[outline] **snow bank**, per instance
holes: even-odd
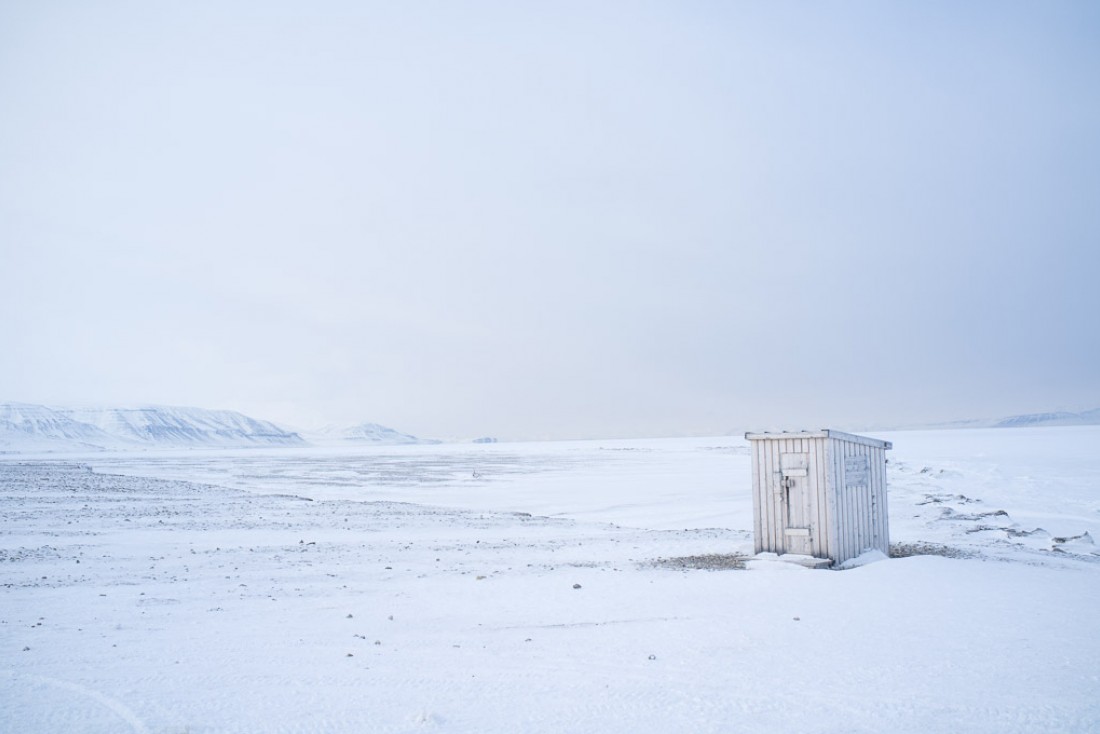
[[[868,549],[856,557],[848,560],[838,566],[838,570],[844,570],[856,568],[887,559],[887,555],[876,549]]]
[[[648,732],[804,731],[977,732],[1090,731],[1100,730],[1100,700],[1095,661],[1100,650],[1100,563],[1094,554],[1051,549],[1052,538],[1095,537],[1097,433],[1076,434],[1059,455],[1054,445],[1001,462],[995,438],[989,435],[925,437],[920,451],[897,436],[890,509],[896,543],[917,554],[834,573],[772,563],[788,573],[674,567],[658,559],[752,554],[747,461],[735,439],[449,447],[249,459],[171,456],[108,460],[131,476],[110,475],[69,464],[0,463],[0,729],[12,731],[287,732],[311,731]],[[1026,530],[1037,514],[1050,535],[1044,546],[1009,532]],[[1027,491],[1041,483],[1047,489],[1039,499]]]

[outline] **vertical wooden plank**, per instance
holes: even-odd
[[[821,557],[828,557],[828,546],[827,487],[824,470],[824,438],[816,438],[812,440],[813,452],[813,465],[812,470],[816,486],[815,491],[816,506],[815,511],[818,539],[816,543],[816,556]]]
[[[781,493],[781,498],[784,502],[780,525],[781,539],[785,552],[792,552],[788,544],[785,529],[791,525],[791,520],[797,517],[797,506],[792,508],[788,492]],[[781,473],[783,463],[783,455],[793,452],[793,442],[786,438],[781,441],[780,454],[777,466]]]
[[[881,534],[879,525],[878,500],[876,492],[877,481],[876,450],[872,447],[865,447],[864,451],[867,456],[868,464],[868,508],[869,548],[879,548]]]
[[[827,475],[830,486],[830,510],[832,514],[831,527],[832,534],[830,540],[830,557],[837,563],[842,553],[841,535],[842,531],[842,516],[841,491],[838,485],[835,468],[837,460],[837,448],[835,439],[828,437],[825,441],[828,456]]]
[[[847,532],[846,511],[846,500],[843,487],[842,477],[838,468],[843,460],[843,448],[838,440],[830,437],[829,442],[831,454],[830,474],[834,486],[836,501],[836,522],[837,532],[835,540],[836,546],[836,561],[841,562],[845,559],[847,550],[846,536]]]
[[[819,546],[821,557],[829,557],[829,538],[830,534],[828,506],[828,483],[826,479],[826,458],[825,443],[826,439],[820,438],[814,440],[817,463],[815,474],[819,487],[818,494],[818,519],[821,535],[821,542]]]
[[[869,475],[860,490],[860,522],[861,532],[860,553],[871,546],[870,524],[869,523],[871,515],[869,503],[870,495],[870,477]],[[860,445],[856,447],[858,456],[866,457],[866,451],[867,447]],[[868,472],[872,471],[868,458]]]
[[[752,495],[754,531],[754,553],[761,553],[761,507],[759,491],[760,475],[759,457],[757,447],[760,442],[756,440],[749,440],[752,471]]]
[[[790,520],[787,527],[805,527],[805,505],[806,491],[800,492],[795,492],[793,496],[789,498],[789,504]],[[797,454],[801,446],[801,440],[797,439],[792,439],[787,442],[789,447],[788,454]],[[805,490],[804,484],[802,489]]]
[[[807,438],[799,439],[799,451],[806,457],[806,476],[802,479],[805,483],[802,494],[802,511],[806,526],[810,528],[810,547],[805,550],[812,556],[817,556],[817,484],[814,480],[813,470],[814,466],[810,461],[810,447],[814,440]]]
[[[824,458],[823,465],[825,480],[827,524],[829,534],[826,543],[828,557],[837,562],[839,557],[839,527],[837,493],[836,483],[833,468],[835,464],[835,452],[832,438],[823,438],[822,445]]]
[[[871,516],[871,509],[869,505],[871,486],[871,479],[869,475],[867,479],[859,488],[859,504],[858,508],[859,528],[859,547],[857,552],[863,552],[871,546],[870,522]],[[858,457],[867,457],[867,447],[854,442],[851,446],[851,456]],[[867,463],[867,472],[871,471],[871,464]]]
[[[761,439],[754,442],[754,448],[759,468],[759,484],[757,488],[758,498],[760,505],[760,513],[761,533],[759,538],[760,550],[765,551],[770,549],[770,514],[767,502],[767,467],[766,458],[764,453],[766,440]]]
[[[815,557],[825,557],[824,537],[826,529],[822,521],[821,513],[823,484],[820,480],[820,462],[818,446],[820,439],[809,439],[805,441],[808,459],[807,479],[811,501],[810,514],[810,524],[812,528],[812,552]]]
[[[774,553],[775,549],[774,527],[775,523],[772,490],[772,464],[770,455],[772,442],[769,438],[761,442],[761,455],[764,474],[762,478],[762,502],[765,508],[766,528],[764,535],[766,539],[766,550]]]
[[[762,470],[761,500],[764,508],[764,517],[766,524],[764,536],[767,551],[774,551],[774,522],[771,492],[771,464],[769,455],[770,449],[770,440],[763,440],[760,445]]]
[[[871,530],[871,547],[882,551],[882,527],[880,520],[881,500],[879,496],[879,449],[867,448],[867,462],[868,520]]]
[[[809,496],[807,483],[808,477],[802,477],[802,490],[796,498],[798,506],[795,509],[794,517],[797,521],[791,526],[796,527],[809,527],[807,507]],[[800,439],[791,440],[792,453],[803,453],[804,440]],[[802,550],[807,550],[804,546]]]
[[[768,440],[768,457],[771,464],[771,470],[769,474],[772,484],[769,488],[771,503],[771,539],[772,549],[779,554],[786,549],[783,544],[783,504],[779,489],[780,474],[779,469],[779,459],[780,439]]]
[[[857,554],[858,538],[858,531],[856,513],[856,495],[847,484],[847,479],[844,473],[845,462],[841,461],[838,467],[842,483],[846,506],[846,518],[847,530],[845,534],[846,546],[846,560],[853,557]],[[842,450],[842,456],[846,459],[850,456],[851,446],[847,441],[839,440]]]
[[[876,476],[877,472],[874,461],[874,454],[875,450],[871,447],[864,447],[864,453],[867,457],[868,464],[867,501],[867,510],[868,548],[877,548],[879,535],[877,505],[877,500],[875,494]]]
[[[772,442],[769,438],[760,443],[761,446],[762,470],[765,474],[762,478],[763,490],[762,500],[765,508],[765,516],[767,524],[765,535],[768,552],[775,552],[774,537],[774,527],[775,523],[772,490],[772,471],[770,454]]]
[[[816,470],[813,458],[814,439],[804,439],[802,443],[807,462],[806,467],[806,481],[807,485],[806,494],[807,525],[810,529],[810,541],[809,553],[816,557],[820,557],[820,537],[821,529],[817,519],[817,512],[818,502],[817,498],[818,488],[818,483],[816,479]]]
[[[842,506],[841,561],[847,560],[850,556],[851,544],[851,528],[850,495],[845,485],[843,471],[844,461],[846,454],[846,443],[839,439],[834,439],[834,445],[836,449],[837,461],[834,468],[837,478],[838,491]]]
[[[851,555],[858,556],[864,548],[864,503],[864,493],[860,487],[846,486],[845,488],[851,495]],[[846,457],[850,458],[856,455],[855,447],[845,440],[844,444]],[[845,482],[849,481],[845,477]]]
[[[802,483],[800,488],[801,490],[794,498],[796,506],[793,509],[793,513],[792,517],[794,521],[791,525],[791,527],[809,527],[808,512],[808,502],[810,493],[808,490],[808,477],[803,477],[798,480]],[[790,441],[792,454],[804,453],[803,450],[804,443],[803,439],[794,439]],[[799,551],[804,553],[809,551],[805,542],[801,542]]]
[[[864,531],[863,536],[863,550],[874,547],[874,540],[875,534],[873,526],[874,516],[872,502],[872,475],[874,468],[871,462],[870,447],[860,445],[860,455],[867,460],[868,475],[862,493],[862,515],[861,520]]]
[[[804,439],[802,442],[803,450],[807,458],[807,524],[811,529],[811,539],[810,554],[816,557],[821,557],[820,544],[821,527],[818,522],[817,515],[818,499],[817,501],[818,487],[816,472],[816,448],[814,439]]]
[[[828,440],[833,445],[833,467],[831,468],[836,486],[837,501],[840,509],[840,534],[837,539],[840,551],[840,562],[848,561],[848,553],[851,540],[851,526],[848,515],[848,494],[844,486],[844,474],[840,470],[844,465],[844,444],[837,439],[832,438]]]
[[[766,441],[762,439],[754,441],[754,453],[758,466],[759,480],[756,488],[757,498],[760,508],[760,534],[758,538],[759,550],[768,550],[770,545],[769,535],[770,529],[766,489],[767,485],[767,467],[764,452]]]
[[[782,456],[786,450],[786,439],[779,439],[775,441],[773,460],[774,458],[775,479],[778,484],[779,491],[775,492],[776,502],[776,514],[777,518],[776,529],[777,547],[780,553],[786,553],[788,550],[786,546],[786,538],[784,530],[786,526],[788,510],[786,503],[786,498],[781,486],[782,476],[781,472],[782,466]]]
[[[888,531],[883,521],[884,517],[885,501],[884,483],[881,476],[884,465],[885,453],[884,449],[874,449],[874,462],[871,468],[874,485],[876,544],[876,548],[888,554],[888,542],[886,538]]]

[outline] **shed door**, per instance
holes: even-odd
[[[812,524],[810,520],[809,506],[808,455],[804,453],[781,454],[781,477],[780,486],[782,510],[781,518],[785,521],[783,530],[786,543],[786,552],[796,554],[813,555]]]

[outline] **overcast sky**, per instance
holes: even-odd
[[[299,427],[374,421],[422,436],[529,438],[710,434],[750,427],[874,426],[1100,405],[1100,3],[1093,2],[423,2],[0,2],[0,400],[49,403],[186,405],[233,409]]]

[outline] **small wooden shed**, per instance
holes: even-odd
[[[752,455],[755,549],[757,553],[766,552],[812,556],[839,564],[869,549],[876,549],[888,554],[889,546],[885,454],[892,446],[891,442],[830,430],[813,432],[747,433]]]

